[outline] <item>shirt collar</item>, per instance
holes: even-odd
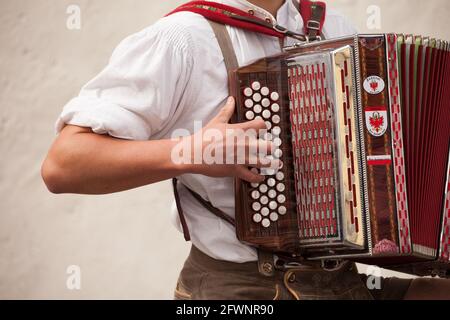
[[[263,19],[273,24],[274,25],[279,23],[284,27],[291,28],[293,27],[298,28],[298,22],[294,25],[290,25],[293,20],[298,20],[299,14],[296,4],[293,3],[298,1],[296,0],[286,0],[284,4],[280,8],[277,13],[276,19],[271,13],[264,9],[253,4],[246,0],[216,0],[215,2],[221,3],[232,6],[241,10],[254,13],[255,17]]]

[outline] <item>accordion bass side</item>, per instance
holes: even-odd
[[[238,238],[242,241],[267,250],[319,260],[336,259],[347,259],[420,275],[450,276],[450,163],[449,158],[450,136],[450,47],[448,42],[422,37],[388,34],[362,35],[301,45],[290,49],[277,56],[266,58],[232,72],[230,79],[232,93],[237,101],[236,116],[237,122],[249,121],[259,117],[266,121],[267,131],[264,138],[272,141],[277,148],[273,156],[282,159],[283,167],[276,171],[261,168],[260,173],[267,178],[260,185],[236,180],[236,221]]]

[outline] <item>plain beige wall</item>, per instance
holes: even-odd
[[[170,224],[169,213],[172,199],[169,183],[164,183],[116,195],[97,197],[71,196],[53,196],[46,191],[39,174],[40,164],[53,138],[53,124],[63,105],[76,94],[82,85],[102,69],[114,48],[124,37],[145,27],[184,1],[109,0],[0,0],[0,137],[0,298],[53,298],[76,299],[81,298],[170,299],[177,275],[190,247]],[[367,6],[375,4],[382,8],[382,31],[410,32],[434,35],[450,39],[450,33],[447,20],[450,12],[450,2],[445,0],[421,1],[402,0],[378,1],[335,0],[328,2],[350,17],[360,30],[366,32]],[[66,29],[66,10],[69,4],[79,4],[82,15],[82,28],[76,32]],[[82,290],[72,292],[66,288],[66,268],[71,265],[80,265],[82,273]]]

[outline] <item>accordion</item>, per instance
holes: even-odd
[[[283,167],[277,171],[260,169],[259,173],[265,176],[264,183],[252,184],[236,179],[236,224],[238,238],[243,242],[271,251],[318,260],[346,259],[419,275],[450,276],[450,169],[449,158],[450,134],[450,47],[448,42],[420,36],[389,34],[362,35],[303,44],[286,49],[282,54],[262,59],[232,72],[230,76],[230,87],[237,103],[235,119],[240,123],[262,117],[267,126],[266,138],[278,148],[273,154],[282,161]]]

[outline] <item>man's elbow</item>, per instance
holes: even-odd
[[[64,177],[65,177],[64,171],[53,159],[47,158],[44,162],[41,168],[41,175],[44,182],[47,188],[51,193],[56,194],[60,194],[67,193],[67,187],[64,181],[65,181]]]

